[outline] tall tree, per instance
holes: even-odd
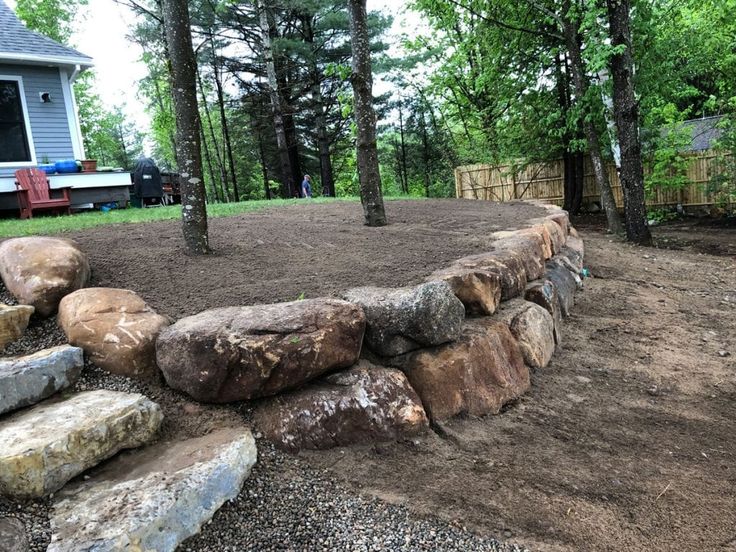
[[[634,66],[632,50],[630,8],[629,0],[607,0],[611,44],[614,49],[610,62],[613,79],[613,95],[614,115],[621,154],[620,178],[624,195],[625,225],[627,238],[631,241],[646,245],[651,244],[652,239],[647,220],[645,201],[644,176],[639,125],[639,107],[634,88]]]
[[[189,251],[194,254],[203,254],[209,252],[205,191],[200,144],[200,122],[196,86],[197,67],[193,49],[187,0],[161,0],[161,6],[165,32],[170,59],[171,83],[176,123],[177,160],[181,177],[182,217],[182,226],[184,238]]]
[[[350,18],[352,53],[352,66],[351,83],[353,88],[354,112],[357,133],[356,148],[361,197],[367,226],[383,226],[387,224],[382,193],[376,138],[376,116],[373,106],[372,83],[372,73],[367,19],[366,0],[348,0],[348,7]]]

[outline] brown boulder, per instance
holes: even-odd
[[[311,299],[277,304],[212,309],[180,320],[162,331],[156,342],[156,356],[158,364],[170,386],[186,393],[198,401],[223,403],[272,395],[289,388],[294,388],[324,373],[348,367],[356,363],[360,354],[366,323],[364,312],[357,305],[334,299]]]
[[[129,290],[109,288],[86,288],[74,292],[63,298],[59,306],[58,322],[70,343],[83,349],[95,364],[115,374],[144,379],[156,379],[159,375],[155,360],[155,341],[160,331],[170,323],[168,319],[158,314],[135,293]]]
[[[30,318],[34,311],[34,307],[26,305],[15,305],[11,306],[0,302],[0,351],[8,345],[22,336],[28,325]]]
[[[415,352],[408,357],[402,368],[412,386],[417,392],[430,418],[439,421],[460,415],[480,416],[498,413],[503,405],[525,393],[530,387],[529,369],[524,362],[519,345],[504,323],[488,319],[479,319],[466,322],[462,336],[457,342],[439,347]]]
[[[544,238],[538,233],[513,231],[493,234],[498,238],[493,244],[494,249],[505,251],[512,251],[516,253],[522,261],[528,281],[536,280],[543,276],[545,269],[545,245]]]
[[[495,274],[499,277],[501,285],[501,300],[505,301],[521,294],[527,283],[526,270],[521,255],[512,250],[498,250],[462,258],[455,262],[453,266],[468,269],[478,269]]]
[[[470,269],[454,266],[434,272],[427,281],[440,280],[447,282],[455,296],[462,302],[465,307],[466,314],[490,315],[494,313],[501,299],[501,284],[499,274],[481,269]]]
[[[524,359],[528,366],[537,369],[545,367],[550,362],[555,350],[554,323],[552,315],[543,308],[535,303],[520,299],[515,299],[502,304],[498,314],[499,318],[505,322],[518,342]]]
[[[552,239],[548,230],[544,224],[538,223],[530,227],[515,231],[518,235],[525,236],[531,236],[540,242],[545,260],[551,258],[553,254],[552,243]]]
[[[567,236],[569,233],[570,225],[569,216],[567,212],[562,210],[551,212],[546,218],[553,221],[560,226],[564,236]]]
[[[561,334],[562,328],[562,315],[556,287],[550,280],[535,281],[529,284],[525,290],[524,297],[527,301],[535,303],[545,309],[552,316],[554,327],[554,337],[556,345],[560,346],[562,342],[562,338]]]
[[[87,257],[72,240],[46,237],[25,237],[6,240],[0,244],[0,276],[9,292],[22,304],[34,306],[38,315],[46,318],[56,312],[60,300],[66,295],[87,285],[90,275],[90,267]]]
[[[392,440],[419,434],[428,428],[427,418],[419,398],[408,382],[405,375],[399,370],[375,366],[363,360],[359,365],[344,371],[332,374],[300,390],[267,399],[255,411],[255,422],[267,438],[284,450],[323,449],[353,444]]]

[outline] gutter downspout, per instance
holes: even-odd
[[[82,71],[81,65],[76,64],[69,78],[69,85],[75,120],[75,126],[81,152],[81,159],[86,159],[86,154],[84,149],[84,145],[79,116],[79,112],[73,85],[78,76]]]

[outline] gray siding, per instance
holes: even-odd
[[[52,162],[59,160],[74,158],[72,142],[61,83],[59,68],[38,67],[7,64],[0,64],[0,75],[22,76],[22,78],[37,162],[41,164],[46,156]],[[39,92],[51,92],[52,102],[48,103],[40,103]],[[4,167],[0,169],[0,174],[12,174],[14,169]]]

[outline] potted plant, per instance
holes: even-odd
[[[82,172],[96,172],[97,168],[97,160],[81,160],[82,170]]]

